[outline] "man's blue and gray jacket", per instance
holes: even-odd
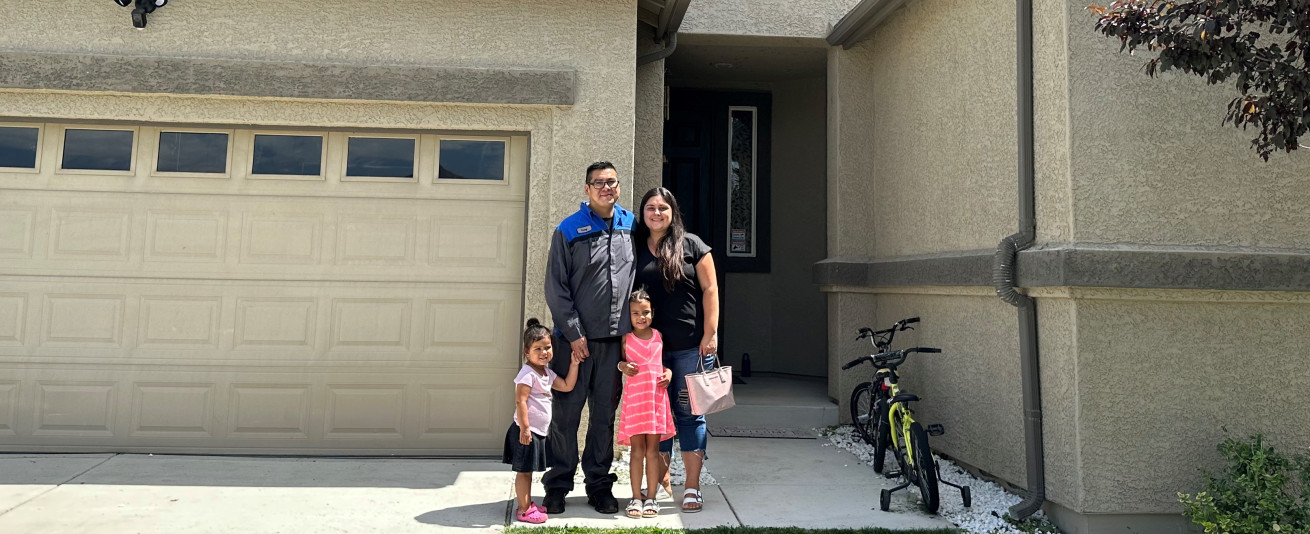
[[[551,241],[545,281],[545,295],[557,332],[571,342],[585,336],[589,339],[600,339],[625,335],[631,331],[628,300],[635,279],[635,265],[632,232],[635,214],[615,204],[612,226],[590,209],[585,201],[578,211],[566,218],[557,226]]]

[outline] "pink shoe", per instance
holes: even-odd
[[[530,503],[530,505],[529,509],[536,509],[544,515],[547,515],[547,512],[545,508],[533,502],[534,503]]]
[[[540,508],[532,505],[525,511],[516,515],[516,519],[519,521],[534,524],[540,524],[545,522],[548,518],[547,514]]]

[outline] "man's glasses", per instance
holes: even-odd
[[[608,180],[606,181],[597,181],[589,182],[589,185],[598,190],[605,189],[616,189],[619,185],[619,180]]]

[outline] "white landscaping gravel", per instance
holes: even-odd
[[[969,534],[1024,534],[1021,530],[1002,519],[1010,507],[1022,501],[1021,497],[1008,492],[996,483],[976,478],[949,460],[937,457],[942,478],[953,483],[970,486],[972,507],[964,509],[957,489],[941,484],[939,515],[950,521]],[[869,467],[872,476],[872,447],[857,436],[852,426],[842,426],[836,428],[827,436],[831,446],[850,452]],[[886,458],[886,465],[890,468],[896,464],[890,453]],[[913,497],[917,498],[918,494],[913,488],[907,488]],[[1043,517],[1040,511],[1033,516],[1039,519]]]

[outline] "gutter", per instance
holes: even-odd
[[[1040,510],[1045,499],[1044,459],[1040,378],[1040,358],[1037,341],[1036,301],[1015,290],[1015,262],[1020,251],[1030,247],[1035,240],[1035,206],[1033,61],[1032,0],[1016,0],[1017,104],[1019,215],[1019,232],[1004,239],[998,244],[993,264],[993,281],[998,297],[1018,309],[1022,395],[1026,460],[1027,494],[1024,500],[1008,510],[1016,519],[1025,519]]]
[[[894,11],[906,4],[909,0],[863,0],[843,16],[825,39],[830,46],[840,45],[845,49],[849,49],[867,36],[885,19]]]
[[[677,32],[692,0],[668,0],[659,11],[654,26],[654,36],[655,42],[664,44],[663,48],[637,57],[637,67],[656,61],[664,59],[673,54],[677,46]]]
[[[666,40],[664,48],[637,57],[637,67],[656,61],[664,59],[673,54],[677,46],[677,33],[671,33]]]

